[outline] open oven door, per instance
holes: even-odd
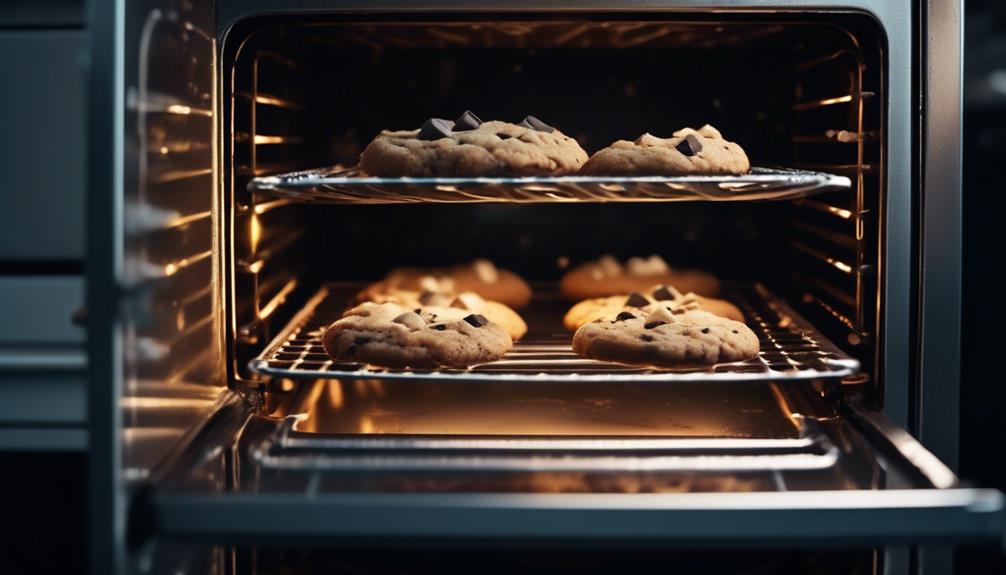
[[[150,500],[159,533],[178,537],[270,542],[318,540],[327,544],[504,542],[508,544],[659,545],[876,547],[894,544],[995,542],[1002,539],[1006,523],[1002,493],[962,485],[951,471],[908,434],[878,412],[858,407],[852,391],[804,382],[793,385],[766,383],[681,385],[659,389],[628,384],[614,395],[601,389],[558,387],[461,389],[462,384],[419,391],[395,383],[321,381],[294,391],[270,415],[249,415],[237,406],[204,436],[207,444],[180,460],[176,472]],[[484,429],[492,418],[536,431],[519,435],[476,435],[464,429]],[[427,433],[380,433],[382,420]],[[210,479],[226,476],[226,492],[209,492]],[[636,435],[605,434],[636,424]],[[451,434],[432,432],[430,415]],[[537,406],[557,406],[562,410],[536,412]],[[421,404],[428,397],[440,398],[435,406]]]
[[[127,520],[135,493],[147,482],[153,468],[221,405],[230,402],[223,363],[221,306],[217,214],[216,79],[215,6],[213,2],[96,0],[88,3],[90,28],[89,165],[87,269],[87,314],[89,349],[90,492],[91,505],[89,533],[93,573],[127,573]]]

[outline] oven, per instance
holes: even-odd
[[[745,0],[545,3],[394,2],[93,1],[87,316],[91,375],[91,544],[95,572],[442,572],[477,563],[490,572],[611,570],[630,561],[720,572],[933,573],[948,571],[953,544],[994,544],[1005,532],[1002,494],[969,486],[954,475],[958,436],[960,277],[960,3],[951,2],[792,2],[769,7]],[[344,184],[363,146],[379,131],[468,109],[492,118],[536,115],[562,127],[592,152],[615,139],[710,122],[740,143],[774,181],[748,193],[710,194],[706,189],[502,179],[469,187]],[[573,355],[559,321],[568,304],[558,297],[557,282],[566,267],[603,254],[663,254],[674,265],[702,267],[718,275],[762,342],[757,360],[700,371],[668,373],[582,360]],[[467,371],[342,368],[326,358],[316,338],[356,291],[394,266],[450,264],[484,256],[531,279],[536,297],[524,313],[530,332],[505,359]]]

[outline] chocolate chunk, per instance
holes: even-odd
[[[422,310],[421,308],[417,308],[412,311],[417,314],[421,314]]]
[[[693,134],[688,134],[675,148],[685,156],[693,156],[699,153],[703,148],[702,142]]]
[[[536,131],[551,133],[557,130],[533,116],[529,115],[522,120],[518,125],[526,128],[530,128]]]
[[[497,133],[496,135],[502,140],[506,140],[515,137],[513,136],[508,134],[502,133]]]
[[[418,139],[423,140],[435,140],[450,136],[454,125],[452,121],[438,118],[430,118],[422,126],[418,135]]]
[[[652,329],[668,323],[669,322],[663,321],[655,321],[645,324],[644,327],[646,329]]]
[[[628,297],[625,303],[626,307],[627,306],[639,308],[649,305],[650,301],[646,297],[641,294],[637,292],[632,292]]]
[[[631,313],[623,311],[618,314],[613,322],[626,321],[624,320],[634,319],[636,316]]]
[[[687,311],[684,309],[674,309],[670,312],[674,315],[680,315],[685,313]]]
[[[357,345],[363,345],[369,342],[370,338],[362,336],[358,336],[354,338],[354,344]]]
[[[462,319],[474,327],[479,328],[488,325],[489,321],[483,316],[479,314],[470,314]]]
[[[710,333],[710,328],[706,327],[701,330],[701,333],[706,334]]]
[[[734,329],[732,330],[731,330],[733,334],[738,334],[739,332],[738,330]]]
[[[431,326],[434,330],[442,331],[446,330],[446,325],[444,324],[439,324]]]
[[[652,294],[655,299],[659,301],[673,300],[676,299],[674,295],[665,285],[661,285]]]
[[[483,123],[481,119],[468,110],[467,110],[461,115],[454,121],[453,131],[466,131],[476,129]]]
[[[644,334],[640,336],[641,341],[649,342],[653,341],[653,336],[652,336],[648,334]]]

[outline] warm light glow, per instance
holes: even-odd
[[[846,95],[838,97],[826,99],[819,101],[819,104],[823,106],[826,105],[830,105],[839,103],[843,103],[852,101],[852,95]]]
[[[337,409],[342,407],[344,403],[344,397],[340,381],[330,381],[328,387],[328,397],[330,406]]]
[[[374,380],[367,380],[371,392],[378,397],[385,397],[385,391],[382,380],[372,379]]]
[[[808,110],[836,104],[851,102],[853,99],[852,94],[806,102],[797,103],[791,107],[795,110]]]
[[[215,399],[185,398],[133,397],[125,397],[120,400],[121,407],[126,408],[202,408],[214,403]]]
[[[181,269],[211,256],[212,252],[208,250],[208,251],[198,254],[188,258],[184,258],[180,260],[166,264],[163,269],[166,277],[172,276]]]
[[[270,105],[283,108],[302,109],[302,106],[294,102],[275,96],[258,93],[255,96],[254,101],[259,104]]]
[[[286,142],[290,142],[299,141],[299,138],[294,138],[283,136],[255,134],[254,139],[254,144],[280,144]]]
[[[851,211],[844,209],[839,208],[832,206],[828,206],[828,211],[845,219],[850,219],[853,215]]]
[[[293,203],[293,201],[288,199],[282,199],[269,202],[260,203],[255,205],[253,213],[261,215],[271,210],[272,209]]]
[[[852,273],[852,267],[845,263],[834,259],[829,259],[829,263],[830,263],[835,267],[840,270],[846,273]]]
[[[359,429],[361,433],[367,434],[374,433],[374,427],[373,422],[368,415],[364,415],[361,417]]]
[[[188,106],[177,104],[167,105],[166,110],[170,113],[185,115],[188,115],[192,113],[192,109]]]
[[[251,216],[250,227],[250,233],[251,251],[254,253],[257,249],[257,247],[261,238],[261,225],[257,216],[254,212]]]

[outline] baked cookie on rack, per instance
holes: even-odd
[[[515,342],[526,334],[527,326],[522,317],[514,310],[501,302],[486,300],[474,292],[464,292],[456,294],[447,292],[428,291],[390,290],[382,293],[373,293],[369,295],[374,303],[395,303],[411,309],[426,306],[446,307],[459,309],[483,315],[490,321],[503,327]]]
[[[572,344],[574,352],[586,358],[629,364],[673,368],[689,368],[745,360],[758,356],[759,342],[757,335],[743,323],[727,319],[699,309],[678,309],[663,302],[657,302],[636,310],[619,312],[614,316],[599,318],[581,326],[574,334]]]
[[[669,267],[660,256],[652,255],[646,258],[632,257],[623,264],[610,255],[604,255],[600,259],[581,264],[571,269],[560,279],[560,293],[569,300],[576,301],[592,298],[612,296],[645,291],[655,284],[663,284],[671,286],[684,293],[692,292],[702,296],[711,297],[719,294],[719,282],[713,275],[699,270]]]
[[[672,286],[658,285],[642,292],[633,292],[629,294],[584,300],[571,307],[563,318],[564,327],[573,332],[581,326],[597,319],[616,315],[622,311],[631,311],[645,308],[651,304],[658,302],[669,306],[676,310],[700,309],[731,320],[743,322],[745,317],[736,306],[728,301],[714,298],[708,298],[692,293],[683,294]]]
[[[419,130],[382,131],[364,150],[360,158],[360,168],[370,176],[398,177],[538,176],[561,175],[578,171],[587,160],[587,154],[574,139],[530,115],[517,124],[498,121],[483,122],[469,110],[453,121],[436,118],[428,119]]]
[[[671,138],[661,138],[645,133],[634,141],[619,140],[592,155],[579,172],[583,175],[638,176],[732,175],[742,175],[748,173],[750,165],[747,155],[738,144],[725,140],[717,129],[707,124],[697,130],[686,128],[674,132]]]
[[[358,301],[374,301],[379,294],[388,293],[394,290],[443,292],[448,293],[474,292],[487,300],[499,302],[516,309],[521,309],[529,303],[532,293],[530,286],[520,276],[509,270],[498,268],[488,259],[477,259],[467,264],[460,264],[452,267],[440,268],[399,267],[392,270],[385,278],[366,287],[358,296]]]
[[[378,303],[366,302],[351,309],[341,318],[329,326],[322,334],[322,344],[327,354],[336,362],[356,362],[395,368],[424,368],[447,367],[461,369],[502,358],[513,346],[512,339],[503,327],[488,320],[485,316],[456,308],[427,306],[411,309],[395,303]]]

